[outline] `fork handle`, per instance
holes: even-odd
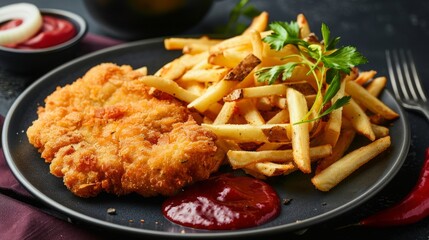
[[[429,106],[427,105],[425,105],[424,108],[424,110],[422,110],[423,113],[426,117],[429,122]]]
[[[417,111],[421,113],[425,116],[428,121],[429,121],[429,105],[426,104],[422,106],[411,105],[403,103],[405,104],[403,104],[405,108],[411,109]]]

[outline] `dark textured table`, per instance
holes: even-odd
[[[304,13],[314,31],[319,35],[320,24],[324,22],[330,27],[333,35],[341,36],[341,43],[353,45],[369,59],[369,63],[361,68],[365,70],[376,69],[379,75],[388,76],[385,55],[385,49],[410,49],[414,55],[418,71],[427,91],[429,87],[429,62],[427,44],[429,37],[429,2],[425,0],[416,0],[412,1],[398,0],[385,1],[381,0],[326,0],[322,1],[314,0],[255,0],[251,2],[258,8],[270,12],[270,21],[277,20],[288,21],[296,19],[297,14]],[[428,123],[421,115],[411,112],[407,112],[407,116],[411,125],[411,144],[407,159],[398,173],[384,189],[365,203],[345,214],[312,228],[301,234],[296,233],[273,236],[277,239],[312,239],[316,238],[339,239],[429,239],[429,218],[412,225],[400,227],[380,229],[371,229],[355,227],[336,229],[340,226],[358,221],[359,219],[386,207],[398,201],[408,193],[416,182],[424,156],[424,149],[429,146]],[[5,71],[0,65],[0,114],[4,116],[14,101],[25,88],[40,76],[28,75],[22,75]],[[227,9],[231,9],[236,1],[215,1],[211,10],[201,23],[184,33],[187,34],[210,33],[218,24],[227,22]],[[89,24],[89,32],[102,35],[103,32],[84,7],[82,1],[72,1],[26,0],[42,8],[53,8],[69,10],[79,14],[86,18]],[[11,0],[0,0],[0,6],[15,2]]]

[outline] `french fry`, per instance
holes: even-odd
[[[164,45],[165,49],[170,50],[181,50],[186,46],[192,44],[202,44],[210,46],[213,45],[220,43],[222,40],[211,39],[205,36],[204,36],[200,38],[168,38],[164,40]]]
[[[328,191],[339,184],[343,180],[348,176],[354,172],[359,168],[384,151],[391,145],[390,135],[376,140],[347,154],[337,161],[314,176],[311,180],[314,185],[318,190],[323,191]]]
[[[224,78],[211,88],[210,88],[202,95],[190,103],[188,104],[188,108],[194,108],[201,112],[206,111],[210,106],[223,98],[227,94],[234,89],[238,82],[244,80],[248,74],[252,71],[254,67],[260,63],[260,60],[255,57],[254,55],[250,54],[238,65],[229,72]]]
[[[342,157],[349,147],[350,145],[353,141],[356,133],[354,129],[350,128],[346,128],[341,131],[341,132],[338,140],[335,146],[333,147],[331,155],[324,158],[318,161],[315,171],[316,176],[319,173],[324,169],[331,165]]]
[[[221,110],[214,121],[213,124],[225,124],[229,121],[236,110],[236,102],[225,102],[223,105]]]
[[[175,59],[175,60],[167,64],[160,69],[156,75],[161,77],[173,80],[180,78],[186,71],[187,70],[185,65],[179,60],[181,59]]]
[[[145,76],[140,78],[140,82],[141,80],[145,85],[150,86],[167,93],[185,102],[191,102],[197,98],[199,96],[189,91],[184,89],[181,87],[175,82],[171,80],[165,78],[154,76]],[[220,104],[216,103],[215,103],[205,110],[207,110],[211,111],[213,113],[218,114],[221,108]]]
[[[262,162],[268,162],[283,163],[294,162],[293,151],[291,148],[286,150],[275,150],[253,151],[237,151],[231,150],[227,152],[227,156],[229,161],[233,168],[241,168],[253,163]],[[332,152],[332,147],[327,144],[310,148],[310,158],[312,161],[329,156],[330,156]]]
[[[292,56],[299,53],[297,47],[293,45],[287,45],[282,49],[280,51],[276,51],[271,48],[269,44],[266,44],[264,41],[263,46],[263,58],[264,62],[263,66],[271,66],[275,65],[282,64],[289,62],[287,59],[283,59],[284,57],[285,56],[292,55]],[[296,61],[300,59],[293,57],[291,57],[290,61]],[[263,33],[261,33],[261,37],[263,37]]]
[[[270,100],[272,104],[272,106],[274,106],[280,109],[288,109],[287,104],[287,98],[283,97],[280,97],[276,95],[272,95]],[[314,104],[316,95],[306,95],[305,97],[307,104],[308,108],[312,108],[310,107]]]
[[[186,72],[181,76],[181,80],[186,81],[208,82],[217,82],[221,80],[227,73],[229,69],[223,68],[219,68],[215,69],[191,69]]]
[[[250,165],[249,165],[244,168],[243,169],[245,173],[259,179],[265,179],[267,178],[264,174],[260,173],[260,171],[256,168],[256,164],[252,164]]]
[[[260,33],[258,31],[254,30],[252,30],[249,34],[251,42],[252,48],[252,52],[258,59],[262,59],[263,49],[263,44]]]
[[[289,122],[289,114],[288,110],[283,109],[279,111],[279,112],[266,122],[266,124],[278,124],[285,123]],[[268,150],[274,150],[284,145],[284,143],[265,143],[258,147],[257,151]]]
[[[325,127],[323,137],[324,135],[322,142],[325,143],[332,145],[330,146],[335,146],[340,135],[342,123],[342,107],[331,112],[330,116],[329,114],[329,119]],[[344,96],[345,86],[345,81],[342,81],[340,88],[335,96],[331,99],[332,104]]]
[[[210,130],[214,133],[220,138],[234,140],[238,142],[254,142],[258,143],[267,142],[290,142],[290,140],[288,132],[290,128],[290,124],[267,124],[261,125],[239,124],[220,124],[216,125],[212,124],[201,124]]]
[[[369,140],[374,141],[375,139],[375,135],[372,129],[370,120],[369,118],[358,104],[352,99],[350,99],[349,103],[344,106],[343,107],[343,113],[346,118],[350,121],[356,131],[361,134],[367,137]]]
[[[323,96],[320,94],[319,94],[315,96],[314,102],[309,110],[309,119],[314,119],[318,116],[322,109],[323,105]],[[313,121],[309,123],[310,130],[311,129],[312,129],[315,123],[317,123],[317,121]],[[308,104],[307,105],[308,107]]]
[[[217,52],[211,52],[209,56],[207,61],[211,64],[228,68],[233,68],[237,66],[248,54],[252,53],[252,49],[250,48],[246,49],[245,47],[243,50],[243,46],[239,46],[241,47],[236,47]]]
[[[209,51],[210,47],[210,45],[209,44],[201,43],[191,43],[186,45],[185,45],[182,50],[183,53],[186,54],[190,54],[192,55],[204,52]]]
[[[234,37],[226,39],[211,47],[209,52],[212,53],[225,51],[227,49],[236,47],[241,46],[245,46],[250,48],[251,50],[251,40],[249,36],[247,35],[239,35]]]
[[[262,11],[258,16],[254,17],[250,25],[243,33],[243,35],[249,34],[250,32],[254,31],[263,32],[267,28],[269,17],[269,13],[265,11]]]
[[[254,55],[250,54],[244,58],[237,66],[232,69],[228,73],[225,77],[224,80],[231,81],[242,81],[252,72],[255,67],[261,63],[261,60]]]
[[[385,77],[378,77],[374,79],[366,86],[366,90],[372,95],[376,97],[378,97],[381,92],[385,87],[387,82],[387,78]]]
[[[287,88],[287,101],[289,109],[289,114],[291,122],[294,125],[291,126],[292,130],[292,145],[294,160],[295,163],[300,170],[305,173],[311,173],[310,148],[310,140],[308,123],[295,124],[304,119],[307,113],[307,104],[304,95],[292,88]]]
[[[174,81],[181,87],[185,89],[190,92],[194,93],[195,95],[200,96],[206,91],[205,83],[203,83],[195,81],[183,81],[180,79]]]
[[[254,74],[254,70],[252,70],[246,78],[242,81],[237,84],[235,89],[241,88],[245,88],[249,87],[254,86],[254,81],[255,79]]]
[[[375,124],[371,124],[371,126],[376,137],[376,138],[380,138],[385,137],[389,135],[389,128],[379,125]]]
[[[284,109],[281,110],[269,120],[265,123],[270,124],[286,123],[290,121],[289,115],[289,111]]]
[[[213,104],[214,104],[220,100],[228,93],[237,85],[237,81],[229,81],[221,80],[215,85],[210,88],[208,88],[206,92],[188,104],[187,108],[194,108],[200,112],[204,112]]]
[[[293,163],[289,163],[281,164],[269,162],[260,162],[255,164],[256,169],[261,173],[266,176],[271,177],[281,175],[295,168],[294,164]]]
[[[300,30],[300,36],[302,39],[306,38],[310,35],[311,31],[309,25],[309,24],[305,16],[302,13],[297,15],[297,22],[299,26]]]
[[[186,90],[181,87],[175,82],[169,79],[161,77],[153,76],[146,76],[139,79],[142,81],[145,85],[150,86],[167,93],[185,102],[190,102],[197,98],[198,96]]]
[[[378,97],[378,96],[384,88],[386,84],[387,79],[384,77],[380,77],[375,79],[374,79],[367,85],[366,89],[368,92],[370,94],[376,97]],[[363,111],[366,111],[367,109],[366,107],[361,104],[360,105]],[[370,121],[373,122],[373,119],[371,119],[374,115],[372,116],[370,116]],[[378,114],[375,114],[381,117],[379,118],[382,118],[382,116]]]
[[[217,139],[216,141],[216,145],[222,149],[225,153],[231,150],[241,150],[240,146],[234,141],[223,139]]]
[[[201,52],[201,53],[190,55],[192,54],[185,54],[179,57],[179,59],[181,62],[186,68],[186,69],[190,69],[194,67],[196,65],[201,63],[202,62],[207,62],[207,59],[209,55],[208,52]]]
[[[317,89],[316,89],[311,85],[307,82],[306,81],[302,81],[300,82],[288,82],[286,86],[289,87],[293,88],[298,91],[302,93],[302,94],[306,96],[310,95],[314,95],[317,93]]]
[[[280,109],[288,109],[287,98],[285,97],[280,97],[276,95],[270,97],[272,98],[270,99],[272,103],[272,105]]]
[[[380,115],[386,119],[391,120],[399,117],[399,115],[394,111],[377,98],[369,93],[365,88],[358,84],[354,81],[346,81],[346,92],[351,95],[354,99],[364,106],[369,110],[374,113]]]
[[[222,99],[224,99],[224,101],[234,101],[245,98],[258,98],[270,96],[274,95],[285,96],[287,88],[285,84],[275,84],[271,85],[268,85],[253,87],[238,89],[236,89]]]
[[[237,105],[240,112],[249,124],[261,125],[265,123],[265,121],[260,113],[256,108],[252,101],[248,99],[241,99],[243,100],[237,102]]]
[[[233,114],[236,108],[236,102],[231,102],[229,103],[225,103],[219,113],[211,124],[226,124],[229,120]],[[241,149],[238,144],[234,141],[223,139],[217,139],[216,141],[216,145],[222,149],[225,153],[231,150],[241,150]]]
[[[261,36],[259,32],[255,30],[251,30],[249,34],[250,38],[251,38],[252,50],[253,55],[257,57],[260,61],[258,65],[254,68],[254,72],[255,72],[261,68],[260,63],[262,62],[263,56],[263,44]],[[263,84],[258,82],[256,76],[254,79],[254,85],[256,85],[257,86]]]
[[[377,73],[375,70],[372,70],[368,71],[360,72],[356,79],[355,78],[354,82],[360,85],[364,85],[365,84],[373,78]]]

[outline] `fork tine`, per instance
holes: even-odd
[[[401,63],[403,70],[404,75],[408,88],[409,91],[414,100],[417,100],[418,98],[415,88],[413,84],[414,80],[411,78],[410,71],[408,63],[409,59],[405,56],[405,53],[403,49],[400,49],[399,51],[399,55],[401,59]]]
[[[414,60],[412,56],[412,54],[410,50],[408,50],[407,52],[408,60],[409,64],[410,62],[410,66],[413,77],[415,80],[416,81],[411,81],[415,83],[416,87],[421,99],[425,102],[427,102],[427,97],[425,92],[422,87],[421,82],[417,73],[417,72]],[[418,98],[417,95],[416,98]]]
[[[397,77],[401,91],[406,101],[410,100],[409,91],[409,90],[406,84],[405,85],[404,75],[405,77],[404,73],[407,70],[403,68],[404,66],[405,65],[400,63],[405,61],[399,61],[399,56],[398,51],[394,50],[393,51],[393,56],[395,67],[397,73]]]
[[[429,121],[429,106],[427,102],[428,98],[426,93],[418,76],[415,63],[410,50],[404,51],[402,48],[399,52],[396,50],[386,50],[386,59],[390,81],[394,94],[396,98],[402,106],[408,109],[418,111],[424,114],[424,115]]]
[[[388,69],[389,77],[391,81],[389,82],[391,83],[394,94],[399,101],[401,97],[399,92],[398,89],[397,82],[394,71],[394,67],[393,66],[391,52],[388,50],[385,51],[387,63]]]
[[[408,101],[412,100],[416,101],[421,99],[425,102],[427,102],[428,97],[427,97],[419,79],[414,61],[410,50],[405,51],[401,48],[399,51],[395,50],[390,51],[386,49],[386,56],[389,73],[391,80],[392,87],[396,97],[400,99],[404,99]]]

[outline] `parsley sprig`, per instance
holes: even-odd
[[[358,52],[355,47],[349,46],[345,46],[337,48],[340,38],[331,38],[330,34],[330,30],[326,24],[322,23],[321,30],[323,40],[323,44],[315,43],[310,43],[300,38],[300,30],[297,22],[291,21],[290,23],[284,22],[272,22],[269,26],[273,32],[262,40],[269,44],[272,49],[279,51],[289,44],[295,45],[298,50],[298,54],[284,57],[298,57],[299,61],[286,63],[282,65],[262,68],[256,72],[258,81],[272,84],[278,80],[285,81],[292,76],[295,67],[301,65],[308,66],[309,70],[308,74],[312,74],[315,77],[318,89],[316,99],[323,97],[323,102],[319,109],[315,109],[317,116],[312,119],[308,120],[308,118],[316,104],[314,104],[308,115],[300,122],[307,122],[316,120],[347,104],[351,98],[348,95],[336,100],[329,108],[327,108],[324,112],[320,113],[326,104],[330,102],[340,89],[341,79],[341,73],[345,74],[349,74],[352,68],[361,64],[367,63],[367,59]],[[322,93],[322,87],[325,80],[328,85],[324,95]]]

